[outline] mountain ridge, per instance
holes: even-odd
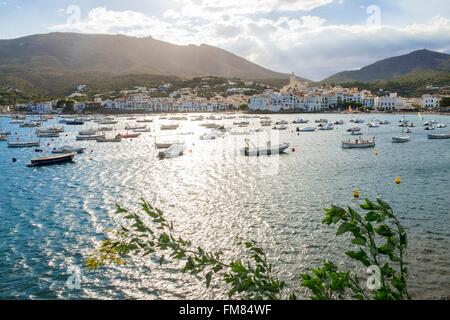
[[[384,59],[376,62],[357,70],[340,72],[321,81],[323,83],[331,83],[360,82],[367,82],[386,81],[393,80],[404,77],[417,72],[444,71],[450,71],[450,55],[434,51],[424,49],[422,50],[416,50],[404,55]]]
[[[32,35],[14,39],[0,40],[0,82],[7,83],[13,79],[17,82],[23,81],[32,86],[49,90],[44,81],[54,82],[54,79],[63,78],[65,86],[73,84],[64,77],[82,78],[84,73],[91,75],[96,72],[103,77],[111,77],[130,74],[142,74],[168,76],[183,78],[214,76],[229,78],[239,78],[245,80],[287,79],[288,75],[267,69],[223,49],[205,44],[199,45],[176,45],[149,37],[145,38],[138,38],[121,35],[66,33],[56,32],[52,33]]]

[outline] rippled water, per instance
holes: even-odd
[[[153,299],[184,298],[202,299],[220,297],[221,289],[213,293],[205,291],[201,280],[183,276],[177,272],[177,265],[159,266],[155,260],[133,261],[126,267],[108,267],[91,273],[82,267],[83,261],[104,236],[106,229],[119,223],[114,213],[114,203],[134,208],[142,196],[166,212],[181,234],[210,249],[230,249],[230,255],[238,253],[232,243],[236,236],[259,241],[266,248],[282,277],[295,288],[299,273],[317,265],[326,257],[338,262],[344,261],[342,239],[336,239],[333,228],[322,225],[322,209],[332,204],[347,205],[353,203],[352,190],[359,187],[364,196],[382,197],[393,205],[409,233],[410,286],[415,298],[441,298],[450,296],[450,200],[448,196],[450,172],[450,140],[427,141],[427,132],[420,127],[414,129],[411,142],[404,144],[391,144],[391,137],[401,132],[397,122],[402,116],[384,115],[376,117],[389,119],[393,124],[370,130],[377,138],[378,157],[373,150],[342,150],[340,144],[350,123],[331,131],[296,134],[290,124],[290,130],[280,132],[280,141],[289,143],[296,149],[278,157],[246,158],[237,153],[243,142],[242,137],[228,135],[216,141],[200,141],[198,135],[206,130],[200,129],[197,122],[183,122],[182,130],[196,132],[191,136],[178,136],[187,142],[188,150],[184,157],[163,161],[157,160],[153,134],[145,133],[142,137],[117,144],[98,144],[94,142],[75,142],[75,131],[80,127],[70,128],[68,134],[54,142],[47,139],[51,146],[68,144],[88,147],[88,152],[77,156],[73,164],[39,168],[27,168],[26,164],[35,154],[34,149],[8,149],[5,142],[0,142],[0,216],[0,298],[17,299],[97,298],[106,299],[128,298]],[[69,289],[66,285],[70,266],[80,266],[82,275],[81,289]],[[18,129],[18,125],[9,125],[9,119],[1,118],[1,128],[26,134],[30,129]],[[349,115],[326,115],[329,120],[343,119],[348,123]],[[427,116],[438,120],[449,124],[450,118],[441,116]],[[285,115],[271,118],[293,121],[295,116]],[[398,186],[393,182],[396,176],[402,176],[402,184]],[[318,119],[324,115],[307,115],[307,119]],[[420,122],[417,116],[406,116],[416,123]],[[254,128],[259,120],[251,120]],[[363,116],[367,121],[374,116]],[[14,156],[19,161],[11,163]]]

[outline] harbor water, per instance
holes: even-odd
[[[348,242],[345,238],[335,236],[335,227],[322,225],[323,209],[332,205],[357,205],[360,201],[353,198],[352,191],[359,188],[362,197],[381,198],[390,203],[407,229],[410,241],[407,260],[410,273],[409,286],[414,298],[434,299],[450,298],[450,140],[428,140],[422,122],[433,119],[449,125],[450,116],[427,115],[422,121],[417,115],[406,115],[416,124],[409,143],[392,144],[391,137],[402,133],[398,123],[404,115],[360,115],[367,122],[360,125],[368,136],[376,136],[376,149],[343,150],[340,143],[349,137],[345,130],[356,124],[349,123],[351,115],[302,115],[310,124],[295,125],[291,123],[298,115],[271,115],[272,121],[287,120],[290,128],[272,135],[280,142],[289,142],[290,149],[280,156],[252,158],[244,157],[239,151],[244,145],[244,137],[228,134],[213,141],[201,141],[198,136],[207,131],[198,125],[202,122],[180,121],[182,132],[166,138],[186,141],[186,150],[183,156],[159,161],[154,138],[157,122],[149,125],[154,131],[119,143],[98,143],[94,141],[74,141],[77,130],[97,127],[93,122],[80,126],[66,126],[60,138],[40,140],[44,152],[58,146],[67,145],[86,147],[85,153],[76,156],[74,163],[38,168],[27,168],[30,159],[41,155],[34,149],[8,148],[6,142],[0,142],[0,299],[207,299],[223,297],[224,288],[205,290],[203,280],[181,274],[177,264],[159,265],[156,258],[132,259],[124,266],[110,266],[89,272],[82,263],[105,236],[107,230],[121,223],[115,212],[116,202],[127,208],[137,208],[142,197],[165,212],[179,234],[196,244],[211,250],[224,249],[230,256],[239,255],[240,249],[233,244],[236,236],[257,241],[265,248],[280,277],[288,282],[291,288],[299,288],[299,274],[320,265],[324,258],[343,264],[348,261],[343,253]],[[334,130],[296,133],[295,128],[314,125],[314,120],[325,117],[330,121],[344,120],[346,124]],[[25,136],[35,131],[10,124],[10,118],[0,118],[0,129]],[[392,123],[368,130],[366,123],[375,117]],[[215,121],[231,127],[234,121],[251,121],[250,129],[259,127],[260,119]],[[67,281],[75,273],[80,277],[80,285],[74,288],[67,285]],[[135,122],[124,117],[115,127],[120,129]],[[48,121],[44,126],[58,125],[56,119]],[[397,176],[401,177],[401,184],[394,183]],[[434,130],[445,134],[448,128]]]

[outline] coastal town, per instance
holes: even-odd
[[[421,111],[448,112],[448,94],[425,94],[420,97],[403,97],[395,92],[385,92],[381,90],[374,92],[354,87],[345,87],[340,85],[316,84],[301,80],[292,74],[287,84],[279,88],[254,81],[228,80],[224,78],[225,84],[217,84],[213,87],[209,83],[215,78],[202,78],[197,86],[189,87],[174,87],[171,83],[165,82],[156,87],[135,87],[129,90],[121,90],[114,95],[99,93],[92,96],[88,95],[89,87],[85,85],[79,85],[74,92],[63,99],[57,99],[50,101],[33,101],[11,105],[0,105],[0,112],[5,113],[22,111],[41,114],[56,113],[82,113],[88,111],[92,113],[161,113],[222,112],[241,111],[259,113],[316,113],[342,111],[351,108],[355,111],[378,112],[414,112]],[[209,94],[203,94],[207,89]],[[447,103],[440,103],[443,99]]]

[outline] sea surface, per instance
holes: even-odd
[[[408,144],[391,144],[391,136],[402,134],[398,122],[404,115],[361,115],[367,121],[373,118],[388,119],[392,124],[368,130],[365,124],[360,125],[367,135],[376,137],[377,149],[355,150],[342,150],[341,141],[348,138],[351,115],[301,115],[312,121],[324,117],[331,121],[343,119],[346,124],[333,130],[297,134],[294,128],[309,126],[289,124],[289,130],[272,132],[272,143],[287,142],[291,145],[286,155],[246,159],[239,151],[244,145],[244,137],[228,134],[214,141],[201,141],[198,136],[207,131],[198,125],[202,122],[180,121],[181,129],[170,136],[156,139],[183,140],[188,148],[183,157],[159,160],[155,148],[155,135],[166,135],[171,133],[158,131],[160,119],[149,125],[155,131],[121,143],[98,144],[94,141],[75,141],[76,131],[97,126],[93,121],[81,127],[65,126],[66,131],[60,138],[40,140],[44,151],[66,144],[87,147],[86,153],[76,156],[74,163],[40,168],[30,168],[26,166],[30,159],[40,155],[34,149],[10,149],[4,141],[0,143],[0,299],[206,299],[223,297],[224,289],[205,290],[203,280],[180,274],[178,264],[159,265],[155,257],[131,260],[126,266],[110,266],[89,272],[82,263],[104,237],[108,229],[122,223],[115,213],[115,203],[131,209],[137,208],[142,197],[165,212],[179,234],[210,250],[224,249],[228,256],[240,256],[240,248],[234,245],[236,236],[257,241],[265,248],[280,277],[286,280],[291,288],[298,288],[300,273],[320,265],[324,257],[344,265],[347,260],[343,253],[349,240],[335,237],[335,227],[322,225],[323,209],[333,204],[345,206],[360,203],[351,196],[355,188],[361,190],[362,197],[381,197],[392,205],[408,232],[410,242],[407,259],[410,272],[409,286],[414,298],[435,299],[450,298],[450,140],[428,140],[422,122],[431,119],[450,124],[449,116],[425,115],[423,121],[416,115],[407,115],[406,119],[416,124]],[[0,118],[0,130],[10,130],[22,137],[30,135],[35,129],[23,129],[6,118]],[[79,274],[80,286],[68,286],[67,282],[74,273]],[[297,115],[272,115],[271,119],[293,121]],[[115,128],[120,129],[135,121],[123,118]],[[259,127],[259,119],[251,119],[250,130]],[[215,121],[230,127],[235,120]],[[398,175],[403,182],[397,186],[394,181]],[[58,123],[56,119],[48,122],[46,126]],[[434,131],[449,132],[449,128]]]

